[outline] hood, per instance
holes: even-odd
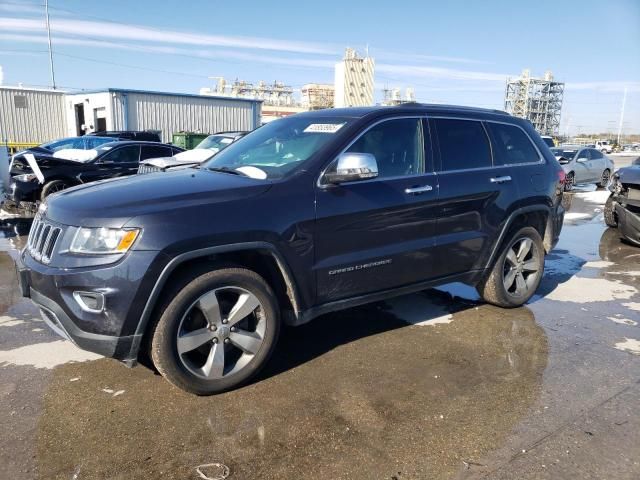
[[[92,160],[97,157],[98,153],[96,150],[92,149],[88,150],[80,149],[65,149],[54,152],[53,157],[55,158],[74,161],[83,163]]]
[[[617,175],[619,178],[621,183],[626,184],[631,184],[640,185],[640,165],[633,165],[628,167],[622,168],[617,171]]]
[[[78,161],[69,160],[55,157],[51,154],[33,153],[36,163],[44,170],[63,165],[77,165]],[[17,154],[13,156],[12,167],[12,174],[31,172],[31,170],[26,159],[23,154]],[[32,153],[27,151],[25,154]]]
[[[47,201],[47,215],[51,220],[68,225],[120,227],[133,217],[148,215],[202,205],[227,202],[259,195],[270,189],[271,183],[242,176],[201,170],[188,169],[169,172],[162,172],[128,177],[74,187],[52,195]]]

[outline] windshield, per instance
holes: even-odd
[[[42,147],[54,152],[64,149],[69,149],[73,148],[78,149],[83,149],[83,143],[81,137],[73,137],[71,138],[66,138],[53,141],[42,144],[41,147]]]
[[[229,145],[233,142],[233,138],[227,136],[221,135],[210,135],[199,143],[194,149],[212,149],[217,151],[221,150]]]
[[[294,169],[302,164],[333,138],[336,133],[348,123],[350,119],[342,117],[309,116],[305,115],[285,118],[274,121],[258,129],[234,143],[207,161],[202,168],[214,170],[229,170],[253,177],[270,179],[281,178]]]
[[[577,152],[577,149],[552,148],[551,150],[556,157],[562,157],[568,160],[572,160],[575,156]]]

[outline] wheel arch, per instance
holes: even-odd
[[[209,265],[213,268],[220,264],[230,264],[251,270],[262,276],[273,289],[281,306],[285,311],[290,309],[292,318],[288,318],[285,314],[283,320],[287,323],[294,323],[300,314],[300,298],[291,272],[283,258],[272,244],[265,242],[251,242],[211,247],[185,252],[174,257],[164,268],[157,279],[144,308],[136,329],[136,336],[142,338],[147,331],[154,312],[163,292],[170,288],[171,282],[194,268],[202,269],[203,265]]]
[[[552,235],[553,229],[550,223],[552,220],[551,210],[548,206],[539,204],[520,208],[511,213],[503,225],[497,240],[494,245],[490,256],[485,266],[486,269],[490,269],[499,255],[504,243],[508,238],[509,232],[525,226],[530,226],[536,229],[542,238],[545,250],[548,254],[552,246],[553,240]]]

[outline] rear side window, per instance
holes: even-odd
[[[422,123],[420,119],[394,119],[380,123],[364,133],[347,151],[357,153],[368,153],[374,155],[378,165],[379,177],[395,177],[419,174],[424,172],[424,152],[422,136]]]
[[[168,157],[172,156],[172,151],[170,148],[162,146],[148,146],[144,145],[146,146],[142,146],[140,159],[143,160],[154,158],[164,157]]]
[[[488,138],[481,122],[472,120],[442,119],[434,119],[433,123],[435,127],[437,141],[439,148],[441,160],[441,170],[446,171],[481,168],[492,167],[491,153]]]
[[[589,151],[591,159],[594,160],[603,158],[603,154],[599,151],[595,149],[590,149]]]
[[[535,163],[540,161],[540,155],[525,132],[516,126],[498,123],[487,122],[486,124],[492,135],[494,143],[494,147],[495,163],[499,165],[507,165],[529,163]]]

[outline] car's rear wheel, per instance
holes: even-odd
[[[564,191],[567,192],[572,191],[575,185],[575,176],[574,172],[570,172],[565,176],[564,187]]]
[[[222,392],[239,386],[251,379],[265,364],[273,351],[278,337],[280,324],[278,307],[275,295],[264,279],[252,271],[240,268],[225,268],[203,274],[189,281],[161,311],[151,339],[151,358],[158,371],[174,385],[186,391],[200,395],[207,395]]]
[[[490,272],[480,283],[477,287],[479,293],[483,299],[489,303],[502,307],[511,308],[520,306],[527,302],[535,292],[539,285],[542,278],[544,267],[544,249],[542,239],[537,230],[531,227],[524,227],[513,234],[505,246]]]
[[[612,195],[607,198],[604,208],[604,219],[607,226],[614,228],[618,226],[618,221],[617,216],[615,212],[615,202]]]
[[[609,169],[605,169],[602,174],[600,184],[599,182],[598,187],[602,188],[606,188],[609,185],[611,173]]]
[[[62,180],[54,180],[45,184],[41,192],[41,200],[44,201],[48,196],[52,194],[63,190],[69,188],[69,184]]]

